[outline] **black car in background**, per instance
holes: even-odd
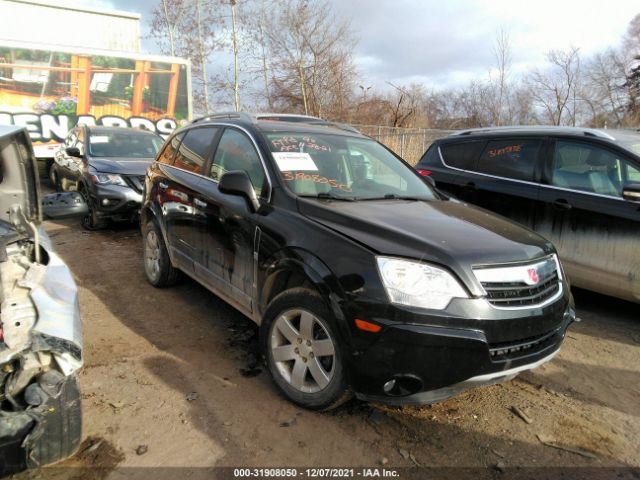
[[[640,303],[640,132],[619,130],[600,130],[559,127],[505,127],[463,131],[434,142],[416,166],[418,172],[435,180],[439,189],[459,199],[503,215],[526,226],[552,241],[557,249],[572,285]]]
[[[130,221],[136,218],[141,202],[145,171],[155,157],[163,141],[162,137],[146,130],[116,127],[78,126],[69,132],[61,148],[56,154],[50,173],[51,180],[59,191],[77,190],[84,198],[88,206],[88,213],[81,218],[82,224],[86,229],[92,230],[105,227],[109,219]]]
[[[149,283],[159,287],[173,284],[180,269],[260,325],[261,347],[274,382],[288,399],[310,409],[327,409],[340,403],[352,390],[360,398],[395,404],[436,402],[468,388],[503,381],[550,360],[558,351],[568,325],[575,319],[570,291],[552,244],[517,224],[439,195],[406,163],[378,143],[349,129],[298,122],[263,120],[246,114],[210,116],[172,134],[147,173],[141,216],[145,272]]]

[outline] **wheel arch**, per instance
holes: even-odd
[[[344,312],[341,305],[344,294],[336,277],[326,264],[316,256],[306,250],[297,248],[290,248],[280,251],[276,258],[266,262],[269,267],[265,270],[264,281],[259,285],[258,298],[258,316],[261,321],[266,309],[276,296],[285,291],[301,287],[316,291],[320,296],[334,316],[337,321],[342,338],[348,338],[348,329],[346,325]]]

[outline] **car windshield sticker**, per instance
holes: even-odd
[[[490,158],[491,157],[495,157],[507,154],[508,153],[517,153],[521,152],[523,144],[518,144],[516,145],[508,146],[498,149],[494,149],[490,150],[487,152]]]
[[[278,167],[282,172],[289,171],[318,171],[318,169],[312,158],[308,153],[292,152],[274,152],[273,155]]]
[[[286,135],[279,138],[270,139],[273,147],[272,151],[283,152],[301,152],[308,150],[322,152],[330,152],[331,148],[326,145],[321,145],[316,139],[306,136],[300,137],[286,136]]]
[[[338,180],[325,177],[318,174],[309,174],[302,172],[293,173],[289,171],[284,172],[284,181],[311,181],[318,184],[328,185],[332,188],[338,189],[347,192],[352,192],[352,190],[349,186],[345,184],[341,184]]]
[[[109,137],[107,136],[91,136],[90,139],[90,143],[93,144],[108,143],[109,141]]]

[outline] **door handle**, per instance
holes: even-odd
[[[476,191],[476,184],[473,182],[469,182],[464,185],[465,190],[473,192]]]
[[[158,183],[159,188],[163,190],[166,190],[168,187],[169,186],[168,183],[162,181]]]
[[[195,198],[194,201],[195,206],[199,207],[200,208],[205,208],[207,207],[207,203],[197,198]]]
[[[569,210],[573,207],[572,206],[567,200],[563,199],[557,199],[553,202],[553,206],[557,209],[562,210]]]

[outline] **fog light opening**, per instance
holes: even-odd
[[[386,395],[399,397],[411,395],[423,390],[423,380],[416,376],[411,374],[404,374],[402,375],[397,375],[383,385],[383,389]]]

